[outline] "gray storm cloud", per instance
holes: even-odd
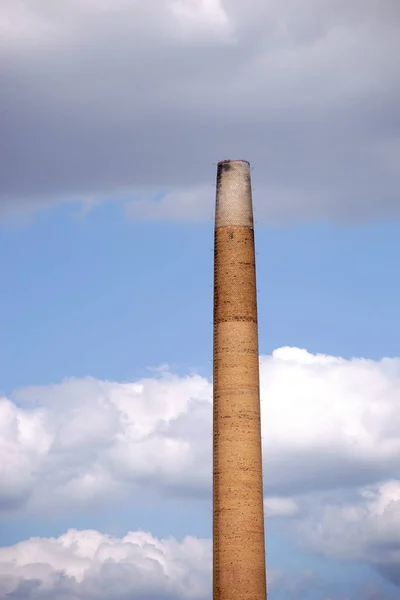
[[[18,208],[29,208],[63,201],[114,198],[128,199],[127,214],[136,219],[202,219],[211,214],[213,191],[206,186],[214,179],[214,162],[222,157],[248,158],[256,168],[253,177],[259,218],[284,222],[324,218],[351,222],[400,214],[399,169],[400,78],[398,69],[400,4],[392,0],[354,0],[350,3],[330,0],[280,1],[196,0],[101,1],[85,0],[80,2],[17,0],[0,6],[0,125],[3,140],[0,164],[0,216]],[[169,190],[163,199],[153,200],[155,190]]]

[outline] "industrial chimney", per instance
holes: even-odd
[[[266,587],[260,410],[258,337],[254,234],[250,171],[250,163],[242,160],[227,160],[218,163],[215,223],[214,272],[214,353],[213,357],[214,403],[213,432],[213,600],[266,600]]]

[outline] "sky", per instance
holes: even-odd
[[[400,9],[398,0],[224,0],[0,0],[0,330],[0,598],[43,600],[211,600],[211,497],[213,214],[217,160],[239,157],[251,161],[256,233],[262,423],[268,590],[270,600],[393,600],[400,595],[400,340],[398,262],[400,251],[400,78],[398,69]]]

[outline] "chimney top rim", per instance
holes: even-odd
[[[243,163],[249,165],[250,165],[250,162],[248,160],[242,159],[227,159],[219,161],[218,160],[217,166],[228,163]]]

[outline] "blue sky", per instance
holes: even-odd
[[[22,227],[6,220],[0,229],[0,249],[3,290],[1,302],[1,388],[9,397],[16,388],[57,383],[65,378],[90,376],[101,380],[130,381],[153,375],[150,369],[168,363],[175,373],[195,372],[210,377],[212,350],[212,317],[213,221],[196,224],[137,222],[126,219],[121,204],[109,202],[78,218],[75,205],[44,210]],[[323,353],[348,358],[360,356],[373,359],[398,355],[397,309],[398,283],[394,275],[396,258],[400,250],[399,224],[380,222],[356,227],[316,223],[285,227],[258,225],[256,233],[261,353],[267,354],[284,345],[305,348],[312,353]],[[4,515],[0,536],[2,544],[12,544],[32,536],[59,536],[68,528],[95,529],[122,536],[127,530],[144,528],[157,536],[211,536],[211,502],[175,496],[150,500],[146,495],[142,499],[105,506],[96,510],[76,510],[56,516]],[[339,580],[344,589],[371,582],[390,589],[372,569],[356,562],[338,561],[298,547],[279,520],[267,522],[268,567],[286,570],[289,580],[310,569],[329,586]],[[277,592],[275,598],[287,597]]]
[[[4,283],[1,316],[2,342],[1,346],[2,390],[9,393],[17,386],[56,382],[65,377],[89,375],[105,379],[128,380],[143,375],[147,368],[167,364],[178,370],[196,369],[207,375],[211,373],[213,222],[195,224],[136,222],[125,218],[120,204],[110,202],[79,218],[75,206],[64,206],[38,214],[28,225],[16,227],[6,223],[1,226],[1,268]],[[355,227],[345,227],[322,222],[285,227],[270,227],[260,222],[256,233],[258,280],[260,347],[262,354],[286,345],[344,357],[361,356],[377,359],[383,356],[397,356],[400,327],[396,320],[398,285],[395,275],[400,246],[400,224],[383,221]]]
[[[79,0],[14,0],[0,5],[0,128],[4,141],[0,154],[0,597],[35,600],[61,596],[66,600],[116,600],[209,600],[211,573],[211,481],[213,217],[217,160],[241,158],[251,161],[256,227],[265,503],[269,591],[271,600],[392,600],[400,587],[400,416],[400,364],[397,266],[400,249],[399,95],[400,4],[391,0],[303,0],[269,0]]]

